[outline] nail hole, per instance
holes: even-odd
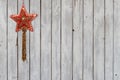
[[[74,31],[74,29],[71,30]]]
[[[117,74],[114,75],[117,76]]]

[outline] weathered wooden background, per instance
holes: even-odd
[[[21,58],[21,53],[22,46],[21,48],[22,35],[21,31],[18,33],[15,32],[16,23],[8,17],[12,14],[17,14],[20,9],[22,4],[22,0],[0,0],[0,80],[120,80],[120,0],[25,0],[25,5],[27,9],[30,13],[36,13],[39,15],[32,23],[34,27],[34,32],[32,33],[28,31],[27,34],[27,61],[23,62]]]

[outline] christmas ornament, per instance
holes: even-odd
[[[37,14],[31,14],[27,13],[26,9],[24,5],[24,0],[22,6],[20,13],[17,15],[11,15],[10,18],[12,19],[17,23],[16,28],[16,32],[20,31],[21,29],[22,31],[22,60],[25,61],[26,59],[26,33],[28,29],[29,31],[33,32],[33,28],[31,23],[37,16]]]

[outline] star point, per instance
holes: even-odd
[[[20,29],[21,31],[23,27],[24,27],[30,31],[33,32],[33,28],[31,23],[37,16],[37,14],[31,14],[27,13],[27,11],[25,7],[23,6],[25,5],[23,5],[19,14],[15,15],[11,15],[10,18],[12,19],[17,23],[16,28],[16,32],[20,31]]]

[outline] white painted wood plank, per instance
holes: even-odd
[[[15,30],[16,28],[16,22],[13,21],[10,17],[10,15],[15,14],[17,14],[17,0],[16,1],[8,0],[8,80],[17,80],[17,34]]]
[[[62,59],[61,64],[61,69],[62,67],[61,74],[61,79],[64,80],[72,80],[73,75],[72,74],[73,70],[72,69],[73,65],[72,64],[72,24],[73,26],[72,22],[73,22],[72,18],[73,14],[72,13],[72,9],[73,5],[72,4],[72,0],[62,0],[62,14],[61,19],[62,17],[62,24],[61,22],[62,30],[61,28],[62,32],[62,41],[61,46],[62,50],[61,48],[62,52],[61,50],[61,61]]]
[[[23,63],[22,56],[22,31],[18,32],[18,80],[29,80],[29,31],[26,32],[26,50],[27,60],[24,62]],[[29,11],[29,0],[25,0],[25,6],[27,10],[28,13]],[[18,0],[18,10],[19,12],[22,6],[22,1],[20,0]]]
[[[7,15],[6,17],[7,13],[7,9],[6,11],[7,7],[7,0],[1,0],[0,3],[0,8],[1,6],[0,13],[1,13],[0,16],[1,14],[0,19],[0,80],[7,80],[7,40],[6,42],[7,38],[7,33],[6,35],[7,31]]]
[[[60,80],[60,75],[61,77],[60,72],[60,26],[61,28],[60,23],[60,18],[61,20],[60,13],[60,6],[61,8],[60,3],[61,0],[52,0],[52,80]]]
[[[73,80],[82,80],[82,70],[83,72],[82,68],[83,64],[82,66],[82,59],[83,59],[82,57],[83,53],[82,55],[83,50],[82,45],[83,44],[82,41],[83,43],[82,37],[83,33],[82,29],[83,31],[83,0],[73,0],[73,27],[74,31],[73,36]]]
[[[120,65],[120,0],[114,0],[114,80],[119,80],[120,78],[120,69],[119,71]]]
[[[94,80],[104,80],[104,0],[94,0]]]
[[[51,74],[52,76],[51,71],[51,0],[41,0],[41,5],[42,3],[41,8],[41,80],[51,80]]]
[[[40,80],[40,0],[35,0],[37,1],[31,0],[30,1],[30,13],[35,13],[39,15],[37,17],[32,23],[34,30],[34,32],[31,32],[30,35],[30,80]]]
[[[94,47],[93,40],[93,35],[94,37],[93,30],[94,32],[93,28],[94,30],[93,25],[93,0],[84,0],[84,30],[83,28],[84,32],[84,36],[83,34],[84,37],[83,38],[84,42],[83,40],[84,44],[84,50],[83,48],[84,52],[83,50],[84,54],[83,58],[84,56],[83,60],[84,59],[83,67],[84,65],[83,72],[84,70],[83,75],[83,79],[85,80],[89,80],[87,79],[92,80],[93,80],[93,57],[94,59],[93,55],[93,51],[94,53],[93,48],[94,48],[93,45]]]
[[[113,64],[114,66],[113,61],[113,48],[114,50],[113,45],[113,0],[105,0],[105,80],[113,80],[114,76],[113,75]]]

